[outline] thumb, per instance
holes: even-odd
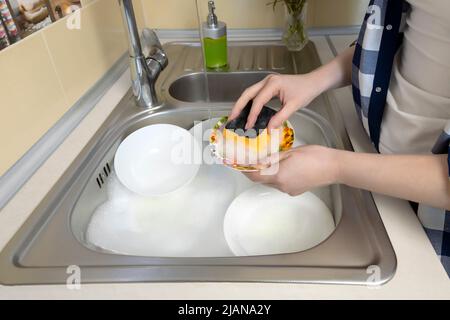
[[[288,158],[291,154],[291,150],[289,150],[287,151],[281,152],[273,154],[262,160],[262,164],[268,165],[272,165],[280,162]]]
[[[275,154],[267,158],[268,162],[269,160],[268,166],[260,171],[260,175],[266,177],[266,176],[271,177],[275,176],[278,174],[281,167],[281,162],[284,160],[288,159],[291,155],[289,151],[285,152],[282,152]]]

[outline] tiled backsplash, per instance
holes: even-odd
[[[82,6],[80,13],[80,29],[71,25],[70,16],[59,20],[42,30],[31,35],[0,52],[0,176],[8,170],[53,125],[90,88],[101,78],[126,51],[127,46],[118,0],[81,0]],[[197,28],[197,14],[194,0],[133,0],[139,26],[172,29]],[[274,13],[271,7],[266,5],[269,0],[216,0],[219,17],[226,21],[230,28],[271,28],[283,26],[285,12],[280,8]],[[314,26],[333,25],[346,25],[358,23],[361,19],[364,8],[368,0],[311,0],[309,10],[309,24]],[[235,11],[239,6],[239,14]]]
[[[285,23],[283,6],[279,4],[274,13],[271,4],[272,0],[215,0],[218,15],[220,19],[226,22],[230,28],[273,28],[282,27]],[[316,27],[327,27],[338,26],[359,25],[362,21],[369,0],[308,0],[308,25]],[[148,27],[170,29],[197,28],[198,24],[197,19],[197,14],[195,6],[195,0],[142,0],[144,8],[144,13]],[[207,8],[207,0],[197,0]],[[204,19],[205,15],[200,18]]]
[[[36,32],[48,26],[54,22],[80,9],[82,5],[81,0],[0,0],[0,50],[23,39]]]
[[[119,6],[117,0],[84,0],[81,12],[80,28],[68,29],[66,17],[40,31],[5,49],[0,54],[0,170],[0,176],[14,164],[93,84],[97,82],[125,52],[127,47]],[[144,26],[141,0],[135,0],[135,8],[139,26]]]

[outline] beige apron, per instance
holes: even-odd
[[[380,146],[380,153],[413,154],[419,154],[430,153],[433,146],[450,117],[450,0],[409,0],[412,9],[406,23],[404,43],[397,55],[394,65],[381,129]],[[369,126],[364,122],[367,132]]]

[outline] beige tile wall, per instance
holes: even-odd
[[[67,26],[73,17],[63,19],[41,31],[4,50],[0,54],[0,135],[0,176],[14,164],[118,59],[126,50],[126,42],[117,0],[82,0],[84,7],[80,10],[81,28],[69,30]],[[174,29],[198,27],[195,0],[134,0],[139,26]],[[279,7],[274,13],[271,7],[266,5],[271,0],[216,0],[219,16],[227,22],[230,28],[269,28],[283,26],[283,10]],[[309,13],[309,24],[314,26],[359,24],[367,0],[310,0]],[[199,0],[206,4],[207,0]]]
[[[218,15],[221,20],[226,21],[230,28],[271,28],[283,26],[284,20],[284,9],[279,5],[274,13],[271,6],[267,4],[273,0],[215,0]],[[176,29],[188,28],[191,29],[198,27],[198,23],[196,7],[196,0],[142,0],[144,8],[144,13],[146,20],[146,25],[153,28]],[[309,0],[308,11],[308,24],[315,27],[353,25],[358,25],[360,24],[369,0]],[[202,11],[201,16],[202,20],[206,16],[208,0],[197,0]]]
[[[40,32],[34,34],[1,52],[0,59],[0,176],[9,168],[107,71],[121,56],[126,50],[126,43],[124,31],[117,1],[109,0],[83,0],[84,5],[80,13],[81,28],[69,30],[67,26],[68,18],[58,21]],[[135,6],[139,26],[144,26],[141,0],[135,0]]]

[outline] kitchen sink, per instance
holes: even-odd
[[[237,100],[245,89],[251,85],[264,79],[271,72],[238,72],[228,73],[222,72],[205,74],[202,72],[185,75],[181,77],[173,82],[169,89],[170,96],[180,101],[192,103],[205,101],[212,102],[232,102]]]
[[[107,199],[106,186],[113,173],[113,159],[120,142],[137,129],[154,123],[170,123],[189,129],[198,121],[227,115],[235,101],[246,87],[273,73],[305,73],[321,65],[315,47],[311,42],[302,52],[290,53],[279,42],[230,42],[229,54],[230,64],[228,72],[204,73],[199,43],[171,43],[164,46],[171,63],[161,75],[156,87],[164,104],[156,110],[144,110],[137,107],[131,92],[125,96],[63,175],[0,254],[0,283],[7,285],[46,284],[66,284],[68,267],[77,266],[81,269],[81,282],[86,283],[192,281],[286,282],[381,285],[391,279],[396,270],[396,257],[370,192],[339,185],[312,190],[333,212],[335,230],[325,241],[310,249],[301,252],[244,257],[228,256],[187,257],[133,256],[109,251],[91,244],[86,238],[86,230],[95,209]],[[306,108],[296,113],[290,120],[299,136],[307,143],[351,150],[339,113],[327,95],[321,95]],[[379,269],[379,278],[367,282],[374,265]],[[279,108],[279,102],[275,100],[268,104],[274,108]]]

